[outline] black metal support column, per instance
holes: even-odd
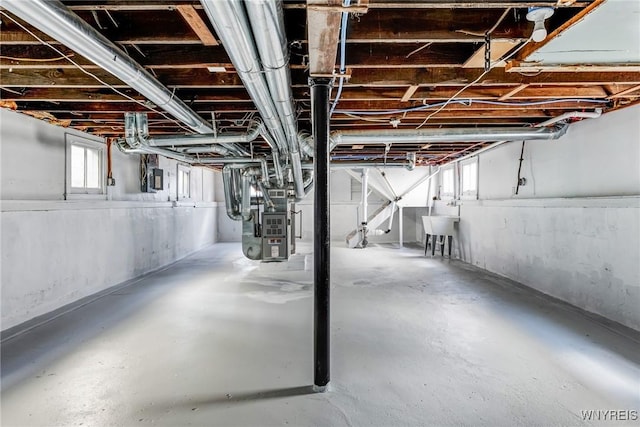
[[[330,198],[329,189],[329,103],[332,80],[327,78],[310,79],[312,108],[312,121],[314,145],[314,191],[315,199],[314,222],[314,370],[314,390],[324,392],[330,379],[330,239],[329,202]]]

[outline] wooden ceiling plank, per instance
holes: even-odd
[[[177,5],[176,9],[191,28],[200,39],[205,46],[215,46],[219,44],[204,21],[196,10],[192,5]]]

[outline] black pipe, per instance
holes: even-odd
[[[328,78],[314,78],[310,80],[312,108],[312,121],[314,144],[314,195],[315,199],[314,218],[314,390],[319,391],[325,391],[330,378],[330,239],[329,202],[330,198],[329,189],[329,100],[332,80]]]

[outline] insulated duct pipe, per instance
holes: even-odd
[[[252,2],[247,7],[251,16],[250,25],[243,2],[239,0],[200,0],[203,6],[248,92],[280,150],[280,154],[290,156],[297,199],[305,196],[298,144],[290,76],[288,70],[288,58],[281,3],[274,0]]]
[[[140,65],[119,48],[82,19],[57,0],[0,0],[0,6],[26,22],[60,42],[118,78],[196,132],[201,134],[214,133],[214,129],[207,122],[180,100],[167,88]],[[238,147],[230,146],[226,148],[239,152]]]
[[[223,183],[227,215],[233,220],[238,221],[242,219],[240,212],[239,199],[239,190],[237,186],[237,182],[234,178],[234,174],[240,172],[236,169],[224,167],[222,172],[223,176]]]
[[[261,180],[267,185],[269,185],[269,173],[267,161],[263,158],[255,158],[253,159],[240,157],[230,158],[226,157],[216,158],[200,158],[190,155],[178,153],[165,149],[153,147],[142,146],[138,148],[126,148],[123,140],[121,139],[116,141],[120,150],[125,153],[144,154],[157,154],[172,159],[193,165],[212,165],[227,166],[240,169],[250,167],[259,167],[261,171]]]
[[[203,7],[233,64],[238,74],[244,83],[246,89],[257,108],[269,132],[273,135],[282,155],[288,155],[285,135],[265,79],[262,73],[258,55],[256,51],[251,30],[242,1],[238,0],[201,0]],[[265,37],[261,33],[258,37]]]
[[[405,168],[412,171],[413,165],[409,161],[405,162],[394,162],[390,163],[378,162],[370,162],[363,161],[359,162],[348,162],[340,163],[330,162],[330,169],[348,169],[371,168]],[[301,167],[305,170],[314,170],[314,164],[310,162],[304,162]]]
[[[252,178],[251,174],[248,173],[245,169],[242,173],[242,181],[241,204],[241,216],[243,221],[248,221],[252,219],[251,208],[251,200]]]
[[[253,0],[246,8],[253,32],[255,41],[269,89],[282,125],[289,148],[296,195],[299,199],[305,196],[303,181],[297,131],[296,114],[295,116],[291,79],[289,69],[289,55],[285,31],[283,10],[281,0]]]
[[[154,147],[173,147],[197,145],[230,144],[231,143],[246,143],[254,141],[260,134],[262,124],[259,122],[253,122],[246,133],[232,132],[213,135],[162,135],[147,139],[147,145]]]
[[[496,140],[548,140],[560,138],[566,132],[568,124],[551,128],[479,128],[445,129],[431,128],[416,130],[402,129],[398,130],[376,131],[365,130],[337,131],[331,133],[331,138],[336,145],[349,145],[356,144],[365,145],[369,144],[412,143],[444,143],[467,142],[482,142]]]

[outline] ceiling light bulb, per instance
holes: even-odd
[[[554,13],[554,9],[550,7],[530,7],[526,16],[527,20],[534,22],[534,27],[533,32],[531,37],[534,42],[540,42],[544,40],[547,36],[547,31],[545,27],[545,20],[552,16]]]

